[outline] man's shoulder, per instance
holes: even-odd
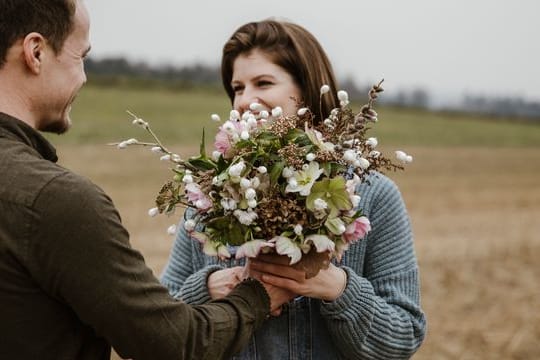
[[[0,178],[0,200],[7,201],[30,207],[32,207],[36,200],[44,189],[58,192],[59,198],[67,190],[73,189],[94,191],[98,188],[87,179],[53,162],[42,158],[31,148],[22,144],[19,146],[16,144],[3,149],[0,155],[0,173],[4,174]]]

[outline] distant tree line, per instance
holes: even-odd
[[[111,57],[113,58],[94,59],[90,58],[86,60],[85,65],[88,76],[90,82],[108,85],[150,86],[183,89],[197,87],[204,87],[214,89],[221,89],[220,69],[216,66],[197,64],[182,66],[164,65],[152,66],[144,62],[133,62],[121,57]],[[438,109],[449,111],[471,112],[503,117],[519,117],[540,122],[540,101],[528,101],[518,97],[491,97],[479,95],[465,95],[459,103],[442,105]],[[380,99],[381,104],[399,107],[409,107],[425,109],[433,107],[432,97],[426,89],[418,88],[394,90],[390,93],[385,93]],[[359,85],[351,78],[340,79],[340,87],[348,92],[351,100],[365,101],[371,85]]]

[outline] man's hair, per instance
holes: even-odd
[[[0,0],[0,68],[5,63],[8,50],[12,47],[15,42],[32,32],[40,33],[49,42],[56,54],[61,50],[66,39],[73,29],[74,16],[77,0]]]
[[[335,76],[329,60],[322,47],[312,34],[302,27],[292,23],[270,19],[257,22],[247,23],[236,30],[224,46],[223,50],[221,68],[223,85],[229,97],[233,103],[235,94],[231,85],[234,62],[239,55],[248,53],[256,49],[263,51],[273,62],[290,74],[300,89],[302,95],[303,104],[309,108],[317,118],[317,121],[321,121],[328,117],[332,109],[337,107],[338,102]],[[320,105],[320,87],[325,84],[330,86],[332,91],[324,96]]]

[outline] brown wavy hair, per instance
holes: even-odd
[[[301,90],[303,105],[309,107],[316,117],[316,122],[321,121],[320,116],[324,119],[328,117],[332,109],[339,104],[336,93],[337,89],[337,84],[331,64],[323,48],[312,34],[302,27],[293,23],[269,19],[263,21],[247,23],[236,30],[223,47],[221,70],[223,85],[232,103],[235,95],[234,91],[231,85],[234,62],[239,55],[248,53],[255,49],[259,49],[272,59],[273,63],[279,66],[289,73]],[[324,95],[320,105],[320,89],[323,84],[330,85],[331,93]]]
[[[8,50],[19,39],[24,37],[31,32],[37,32],[47,39],[56,54],[61,50],[66,39],[73,29],[76,4],[76,0],[0,0],[0,68],[5,63]]]

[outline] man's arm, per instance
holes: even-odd
[[[35,203],[36,219],[33,239],[28,252],[28,266],[32,275],[46,292],[71,308],[82,322],[92,327],[97,334],[107,339],[121,356],[139,359],[208,358],[222,358],[238,351],[244,346],[253,332],[262,322],[270,310],[270,301],[264,287],[256,281],[249,280],[239,286],[226,298],[209,304],[191,307],[170,297],[166,289],[161,286],[145,263],[141,254],[130,246],[128,233],[122,225],[120,218],[110,199],[98,188],[87,180],[70,173],[66,173],[52,180],[43,190]]]

